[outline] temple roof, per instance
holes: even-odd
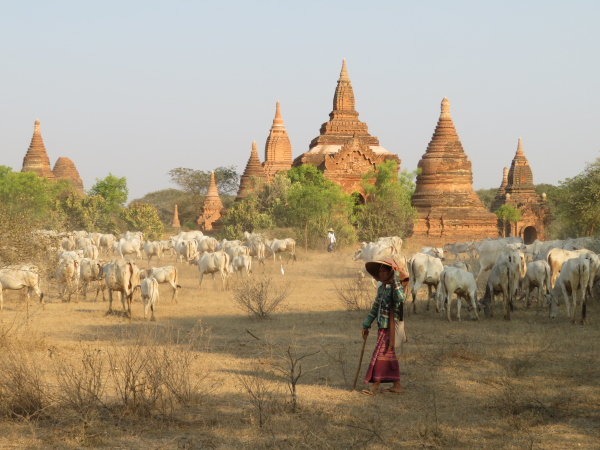
[[[246,190],[250,181],[250,177],[266,178],[266,174],[264,169],[259,159],[257,151],[257,146],[256,141],[253,141],[252,146],[251,154],[243,174],[240,179],[240,186],[235,201],[240,201],[244,199],[247,193]]]
[[[506,192],[512,194],[520,193],[519,194],[531,193],[535,194],[535,187],[533,183],[533,178],[532,171],[524,154],[521,138],[519,138],[517,150],[508,173],[508,182],[506,188]]]
[[[23,163],[22,172],[33,171],[40,177],[44,177],[51,180],[55,180],[55,176],[51,169],[50,162],[41,136],[40,127],[40,122],[36,119],[34,127],[34,133],[28,150],[24,158]]]
[[[222,202],[219,196],[214,176],[214,172],[211,172],[211,178],[207,193],[204,202],[203,207],[205,211],[208,209],[214,210],[218,209],[219,210],[223,208]]]
[[[290,170],[292,163],[292,153],[291,144],[281,116],[280,106],[280,102],[277,100],[275,117],[268,137],[265,146],[265,161],[263,165],[266,176],[270,179],[274,177],[278,171]]]
[[[75,165],[69,158],[65,157],[60,157],[56,162],[53,170],[56,180],[60,180],[64,179],[69,181],[72,185],[80,194],[84,194],[84,188],[82,180],[77,170]]]

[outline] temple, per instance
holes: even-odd
[[[448,99],[444,98],[441,104],[441,114],[432,138],[418,166],[423,171],[417,176],[415,192],[412,197],[412,204],[418,211],[418,220],[414,228],[414,236],[444,237],[446,242],[449,240],[478,239],[498,236],[497,217],[487,210],[472,187],[472,173],[471,162],[465,153],[454,126],[450,113],[450,105]]]
[[[69,158],[65,157],[60,157],[56,162],[54,167],[53,172],[57,181],[62,179],[69,181],[79,194],[84,195],[84,188],[82,180],[73,162]]]
[[[531,244],[535,239],[546,240],[545,231],[551,220],[551,213],[544,194],[538,195],[535,188],[532,171],[523,151],[521,138],[519,138],[517,150],[512,162],[510,169],[504,168],[504,174],[502,183],[492,203],[492,212],[496,210],[505,204],[510,205],[522,212],[521,220],[513,226],[507,225],[506,235],[510,232],[523,238],[526,244]],[[503,224],[499,223],[500,229]]]
[[[55,180],[55,176],[51,169],[49,157],[48,156],[41,136],[40,127],[40,121],[36,119],[34,127],[34,133],[28,150],[24,158],[23,163],[22,172],[26,172],[31,171],[36,173],[40,177],[44,177],[50,180]]]
[[[178,207],[179,206],[175,205],[174,214],[172,225],[172,228],[181,228],[180,219],[179,221],[178,212]]]
[[[398,171],[401,162],[397,155],[391,153],[379,145],[378,138],[369,134],[367,124],[358,120],[359,113],[355,110],[355,100],[352,86],[347,71],[344,59],[333,100],[333,111],[329,114],[330,120],[322,124],[319,135],[311,141],[308,152],[301,155],[294,160],[294,166],[299,166],[305,164],[311,164],[323,171],[325,177],[342,187],[345,192],[361,191],[360,184],[362,179],[362,175],[382,162],[391,160],[396,162]]]
[[[235,201],[238,202],[243,200],[247,194],[250,182],[250,178],[254,176],[258,178],[267,179],[267,176],[258,156],[256,141],[253,141],[252,146],[251,154],[243,174],[240,179],[240,186]]]
[[[292,165],[292,155],[291,144],[281,116],[280,107],[280,102],[277,100],[276,108],[276,112],[271,129],[265,145],[265,160],[263,164],[264,171],[269,181],[273,179],[278,172],[282,171],[286,171],[290,169]]]
[[[215,223],[225,214],[223,204],[219,196],[214,177],[214,172],[211,173],[211,178],[206,197],[205,198],[201,214],[197,220],[197,222],[202,230],[211,230],[214,228],[219,228],[219,223]]]

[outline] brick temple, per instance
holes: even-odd
[[[545,231],[551,220],[551,213],[544,194],[540,195],[536,194],[532,171],[524,154],[521,138],[519,138],[516,154],[512,161],[510,169],[504,168],[502,182],[492,203],[491,210],[495,211],[505,204],[510,205],[521,211],[522,215],[521,221],[512,227],[507,225],[506,234],[511,233],[524,239],[525,244],[530,244],[536,239],[545,240],[546,236]],[[500,229],[503,224],[499,223]]]
[[[253,141],[250,157],[244,171],[240,179],[240,184],[235,202],[241,202],[247,195],[247,190],[249,186],[251,177],[255,177],[267,180],[267,176],[265,170],[258,157],[256,141]]]
[[[342,187],[345,192],[351,193],[355,191],[361,192],[362,175],[382,162],[392,160],[396,162],[399,171],[401,161],[397,155],[391,153],[379,145],[378,137],[369,135],[367,124],[358,119],[359,114],[355,108],[355,99],[353,89],[347,71],[345,60],[343,60],[342,68],[333,99],[333,109],[329,116],[330,120],[322,124],[319,135],[310,142],[309,151],[296,158],[293,165],[298,166],[305,164],[312,164],[324,173],[325,177]]]
[[[416,188],[412,198],[412,204],[418,211],[418,220],[414,228],[414,236],[439,238],[443,237],[445,242],[498,236],[497,217],[487,210],[472,187],[473,180],[471,162],[465,153],[458,136],[450,114],[450,105],[448,99],[444,98],[441,104],[441,114],[432,138],[418,166],[422,171],[416,180]]]
[[[41,135],[40,126],[40,121],[36,119],[35,123],[33,136],[29,147],[23,161],[22,172],[34,172],[39,177],[47,178],[52,181],[67,180],[80,194],[84,194],[83,182],[74,164],[69,158],[63,157],[58,158],[52,171],[50,161]]]
[[[207,193],[203,205],[200,216],[197,220],[197,224],[200,226],[199,229],[204,230],[220,229],[220,218],[225,215],[226,211],[219,196],[214,176],[214,172],[211,172],[211,178]]]
[[[286,171],[290,169],[292,165],[292,153],[291,144],[281,116],[280,107],[280,101],[276,102],[276,113],[265,146],[265,160],[263,164],[265,174],[268,180],[272,180],[279,171]]]

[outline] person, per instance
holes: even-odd
[[[333,228],[329,228],[327,231],[328,231],[328,245],[327,250],[328,252],[332,252],[334,243],[336,243],[336,239],[335,237]]]
[[[377,293],[370,312],[364,322],[362,331],[363,339],[367,338],[372,323],[377,318],[378,334],[376,345],[364,381],[366,385],[372,383],[371,388],[367,387],[362,392],[368,395],[374,395],[379,393],[380,383],[392,382],[393,386],[380,392],[386,393],[397,394],[403,393],[400,384],[400,374],[398,361],[395,350],[395,341],[404,338],[403,336],[396,336],[395,321],[401,322],[403,318],[403,302],[405,298],[404,291],[408,282],[408,276],[398,265],[394,259],[388,259],[376,261],[366,263],[365,268],[377,281],[381,282],[377,289]],[[390,321],[390,308],[393,308],[394,321]]]

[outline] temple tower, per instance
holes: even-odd
[[[344,59],[333,99],[333,109],[329,116],[330,120],[322,124],[319,135],[311,141],[308,152],[301,155],[294,160],[294,166],[299,166],[305,164],[311,164],[323,171],[326,177],[343,188],[346,193],[360,190],[360,182],[364,173],[385,161],[392,160],[396,161],[399,170],[401,162],[397,155],[391,153],[379,145],[378,137],[369,135],[367,124],[358,120],[359,113],[355,110],[355,99],[353,90],[347,70]]]
[[[508,204],[521,211],[522,215],[521,221],[509,231],[523,238],[526,244],[530,244],[536,239],[545,240],[545,231],[551,220],[551,213],[544,195],[537,195],[533,179],[532,171],[524,154],[521,137],[519,137],[517,151],[506,176],[506,185],[504,180],[497,193],[492,204],[492,211],[496,211],[501,205]]]
[[[221,199],[220,199],[214,177],[214,172],[211,172],[211,178],[206,197],[205,198],[201,214],[198,219],[197,222],[202,230],[210,230],[215,228],[215,222],[223,216],[225,212]]]
[[[50,180],[55,180],[55,176],[51,169],[49,157],[48,156],[41,136],[40,127],[40,122],[36,119],[34,127],[34,133],[28,150],[24,158],[23,163],[22,172],[34,171],[39,177],[44,177]]]
[[[418,166],[423,171],[417,177],[415,191],[412,198],[412,203],[419,213],[419,220],[414,229],[414,236],[442,237],[453,240],[489,237],[495,237],[499,234],[496,226],[497,218],[485,208],[472,186],[473,181],[471,163],[464,151],[451,118],[449,100],[444,98],[441,104],[441,114],[432,138]]]
[[[254,176],[258,178],[267,179],[265,171],[258,157],[256,141],[253,141],[252,146],[251,154],[243,174],[240,179],[240,186],[235,201],[237,202],[241,201],[246,197],[248,188],[250,181],[250,177]]]
[[[270,132],[265,145],[265,160],[263,165],[266,176],[270,180],[280,171],[286,171],[290,169],[292,165],[292,155],[291,144],[281,116],[280,107],[280,102],[277,100],[276,108],[276,112]]]
[[[173,222],[172,223],[172,228],[181,228],[181,225],[178,216],[178,207],[179,206],[175,205]]]
[[[56,180],[66,180],[70,182],[72,186],[76,189],[79,194],[84,195],[84,188],[82,180],[73,162],[69,158],[65,157],[60,157],[56,162],[53,170]]]

